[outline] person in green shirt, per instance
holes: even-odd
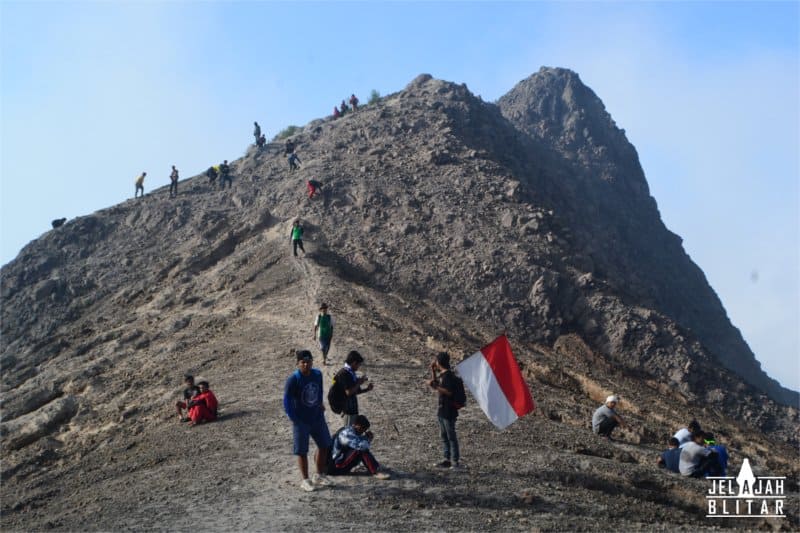
[[[320,348],[323,356],[323,364],[327,364],[327,355],[329,351],[334,327],[334,319],[328,312],[328,307],[326,303],[323,303],[319,308],[320,313],[316,318],[314,325],[314,338],[318,339]]]
[[[303,244],[302,238],[304,230],[299,220],[295,220],[291,232],[291,237],[293,248],[293,254],[296,258],[298,256],[297,252],[298,246],[302,250],[304,254],[306,253],[304,249]]]

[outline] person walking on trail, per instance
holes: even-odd
[[[327,470],[328,474],[335,476],[349,474],[353,468],[359,464],[363,464],[374,478],[382,480],[390,479],[390,474],[382,470],[378,462],[372,454],[370,449],[374,436],[372,432],[368,430],[370,426],[369,420],[363,415],[359,415],[353,418],[352,423],[345,426],[335,434],[331,449],[331,455]]]
[[[188,417],[189,404],[190,400],[200,393],[199,388],[195,385],[195,381],[193,376],[189,374],[184,374],[184,381],[185,387],[183,391],[183,401],[176,402],[176,409],[180,422],[187,422],[190,420]],[[187,415],[184,417],[183,410],[187,410]]]
[[[213,186],[216,179],[217,179],[218,175],[218,166],[210,166],[206,172],[206,175],[209,179],[209,184]]]
[[[611,395],[606,398],[605,404],[601,406],[593,413],[592,422],[592,428],[594,433],[607,439],[613,441],[611,434],[614,429],[618,426],[625,427],[624,421],[617,413],[615,409],[619,401],[618,395]]]
[[[226,181],[227,181],[229,190],[232,186],[232,179],[230,175],[230,167],[227,160],[223,160],[225,161],[219,165],[220,181],[220,188],[224,190]]]
[[[374,388],[372,382],[364,388],[361,387],[368,381],[367,375],[357,376],[357,372],[363,363],[365,358],[357,351],[353,350],[348,353],[343,368],[339,370],[334,379],[338,383],[342,386],[346,397],[345,404],[342,414],[345,426],[351,426],[359,414],[358,401],[357,396],[370,391]]]
[[[359,101],[357,97],[353,94],[351,94],[351,96],[349,100],[349,102],[354,112],[357,110]]]
[[[313,198],[314,194],[324,185],[320,182],[315,180],[308,180],[307,183],[308,197],[309,199]]]
[[[294,151],[287,155],[287,160],[289,165],[290,171],[296,170],[301,162],[297,154]]]
[[[437,413],[444,458],[441,462],[435,464],[435,467],[460,469],[460,450],[456,430],[456,420],[458,416],[458,410],[453,404],[452,399],[455,393],[457,385],[457,379],[450,368],[450,355],[446,352],[439,352],[430,365],[432,378],[425,383],[437,393],[438,399],[438,408]]]
[[[298,464],[302,478],[300,487],[306,491],[314,491],[316,486],[330,484],[325,474],[327,468],[328,450],[331,444],[331,436],[324,415],[323,394],[323,380],[322,373],[313,367],[313,357],[309,350],[297,350],[297,369],[290,375],[285,384],[283,401],[286,414],[293,424],[293,454],[298,457]],[[316,465],[316,475],[309,481],[308,470],[308,457],[309,437],[313,438],[317,448],[315,459]]]
[[[135,183],[135,195],[134,197],[136,198],[139,192],[140,190],[141,192],[141,197],[145,196],[144,195],[144,190],[143,183],[146,176],[146,172],[142,172],[140,176],[136,178]]]
[[[258,122],[254,122],[254,130],[253,134],[255,138],[255,142],[257,145],[262,134],[261,132],[261,128]]]
[[[172,169],[170,176],[170,198],[176,197],[178,192],[178,186],[179,172],[173,164]]]
[[[299,220],[295,220],[293,224],[291,232],[291,237],[293,250],[293,254],[296,258],[298,256],[297,252],[298,246],[305,256],[305,252],[302,240],[304,229]]]
[[[334,319],[328,312],[328,304],[322,303],[319,309],[320,312],[317,316],[314,323],[314,338],[318,339],[319,345],[323,358],[323,364],[327,364],[327,355],[329,351],[334,330]]]

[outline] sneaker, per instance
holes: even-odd
[[[310,480],[306,478],[302,481],[300,486],[302,490],[306,491],[307,492],[311,492],[315,490],[314,486]]]
[[[387,480],[391,478],[391,476],[388,472],[380,471],[375,474],[372,476],[376,479],[381,480]]]
[[[453,464],[449,467],[453,470],[460,470],[464,468],[458,461],[456,461],[452,463]]]
[[[449,459],[446,459],[434,465],[434,466],[438,468],[449,468],[451,467],[451,463]]]
[[[328,486],[332,484],[330,480],[326,475],[322,474],[314,474],[312,477],[312,484],[320,486]]]

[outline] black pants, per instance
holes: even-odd
[[[616,420],[612,418],[608,418],[600,423],[597,435],[604,436],[610,436],[613,430],[618,424]]]
[[[170,185],[170,196],[177,196],[178,190],[178,182],[176,181],[172,181]]]
[[[297,256],[297,248],[299,247],[301,251],[302,250],[304,254],[306,253],[303,246],[303,242],[301,239],[297,239],[292,241],[293,247],[293,252],[294,256]]]
[[[225,184],[227,181],[228,185],[228,189],[232,187],[232,179],[230,175],[222,175],[220,181],[220,188],[223,189],[225,188]]]

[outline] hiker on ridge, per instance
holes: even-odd
[[[291,237],[293,249],[293,254],[296,258],[298,256],[297,252],[298,246],[305,256],[305,252],[302,239],[304,229],[300,223],[299,219],[294,221],[291,232]]]
[[[209,184],[213,186],[216,179],[217,179],[218,175],[218,167],[216,166],[210,166],[206,172],[206,176],[209,178]]]
[[[264,134],[263,134],[257,139],[256,143],[256,147],[257,146],[259,150],[263,150],[266,145],[266,138]]]
[[[297,368],[286,381],[284,391],[284,409],[293,425],[293,454],[298,457],[298,465],[302,476],[301,489],[310,492],[315,490],[315,485],[326,485],[331,484],[325,475],[331,438],[324,415],[323,394],[323,380],[322,373],[313,367],[313,356],[309,350],[297,350]],[[317,446],[317,452],[315,458],[317,472],[310,481],[308,475],[308,453],[309,437],[313,438]]]
[[[336,432],[334,436],[327,471],[329,475],[348,475],[352,469],[361,462],[375,479],[385,480],[390,478],[390,474],[381,470],[380,465],[370,451],[371,443],[374,438],[373,432],[369,431],[370,423],[364,415],[356,415],[352,422]]]
[[[230,167],[227,160],[223,160],[225,161],[219,165],[220,181],[220,188],[224,190],[226,181],[227,181],[229,190],[232,186],[232,179],[230,175]]]
[[[432,378],[425,383],[437,393],[438,399],[437,415],[443,449],[444,460],[434,465],[439,468],[449,468],[456,469],[460,468],[460,451],[458,438],[456,432],[456,422],[458,415],[458,410],[453,404],[452,400],[457,384],[457,378],[450,368],[450,355],[446,352],[439,352],[430,365]]]
[[[357,395],[373,390],[373,384],[371,383],[364,388],[361,386],[369,380],[365,374],[358,378],[356,373],[364,362],[364,358],[359,352],[352,350],[348,354],[343,367],[335,376],[335,381],[343,386],[344,392],[346,397],[345,404],[342,414],[345,426],[351,426],[359,414]]]
[[[353,94],[351,94],[351,96],[349,100],[349,102],[354,112],[357,110],[359,101],[357,97]]]
[[[146,176],[146,172],[142,172],[142,173],[135,181],[135,197],[134,195],[135,199],[140,190],[141,192],[141,197],[145,196],[144,195],[144,190],[143,183]]]
[[[594,433],[613,441],[611,434],[615,427],[620,426],[625,427],[625,423],[622,418],[618,415],[615,409],[619,401],[618,395],[611,395],[606,398],[605,404],[600,406],[594,413],[592,419],[592,428]]]
[[[333,115],[332,115],[334,119],[340,118],[342,115],[343,114],[339,111],[338,107],[335,106],[333,111]]]
[[[296,147],[295,143],[291,139],[287,139],[285,143],[285,153],[287,156],[295,152]]]
[[[175,166],[176,165],[172,165],[172,170],[170,176],[170,198],[176,197],[178,192],[178,185],[179,173]]]
[[[344,115],[349,111],[349,109],[344,99],[343,99],[340,105],[341,114]]]
[[[258,144],[260,138],[262,133],[261,134],[261,129],[259,124],[257,123],[259,122],[254,122],[254,129],[253,136],[254,134],[256,144]]]
[[[323,356],[323,364],[327,364],[327,355],[329,351],[334,330],[334,326],[335,322],[332,316],[328,312],[328,307],[327,303],[322,303],[319,309],[320,312],[315,319],[313,332],[314,338],[319,340],[319,346]]]
[[[290,171],[294,171],[298,168],[298,164],[301,163],[301,162],[298,156],[295,152],[291,152],[293,153],[288,154],[287,159],[289,165]]]

